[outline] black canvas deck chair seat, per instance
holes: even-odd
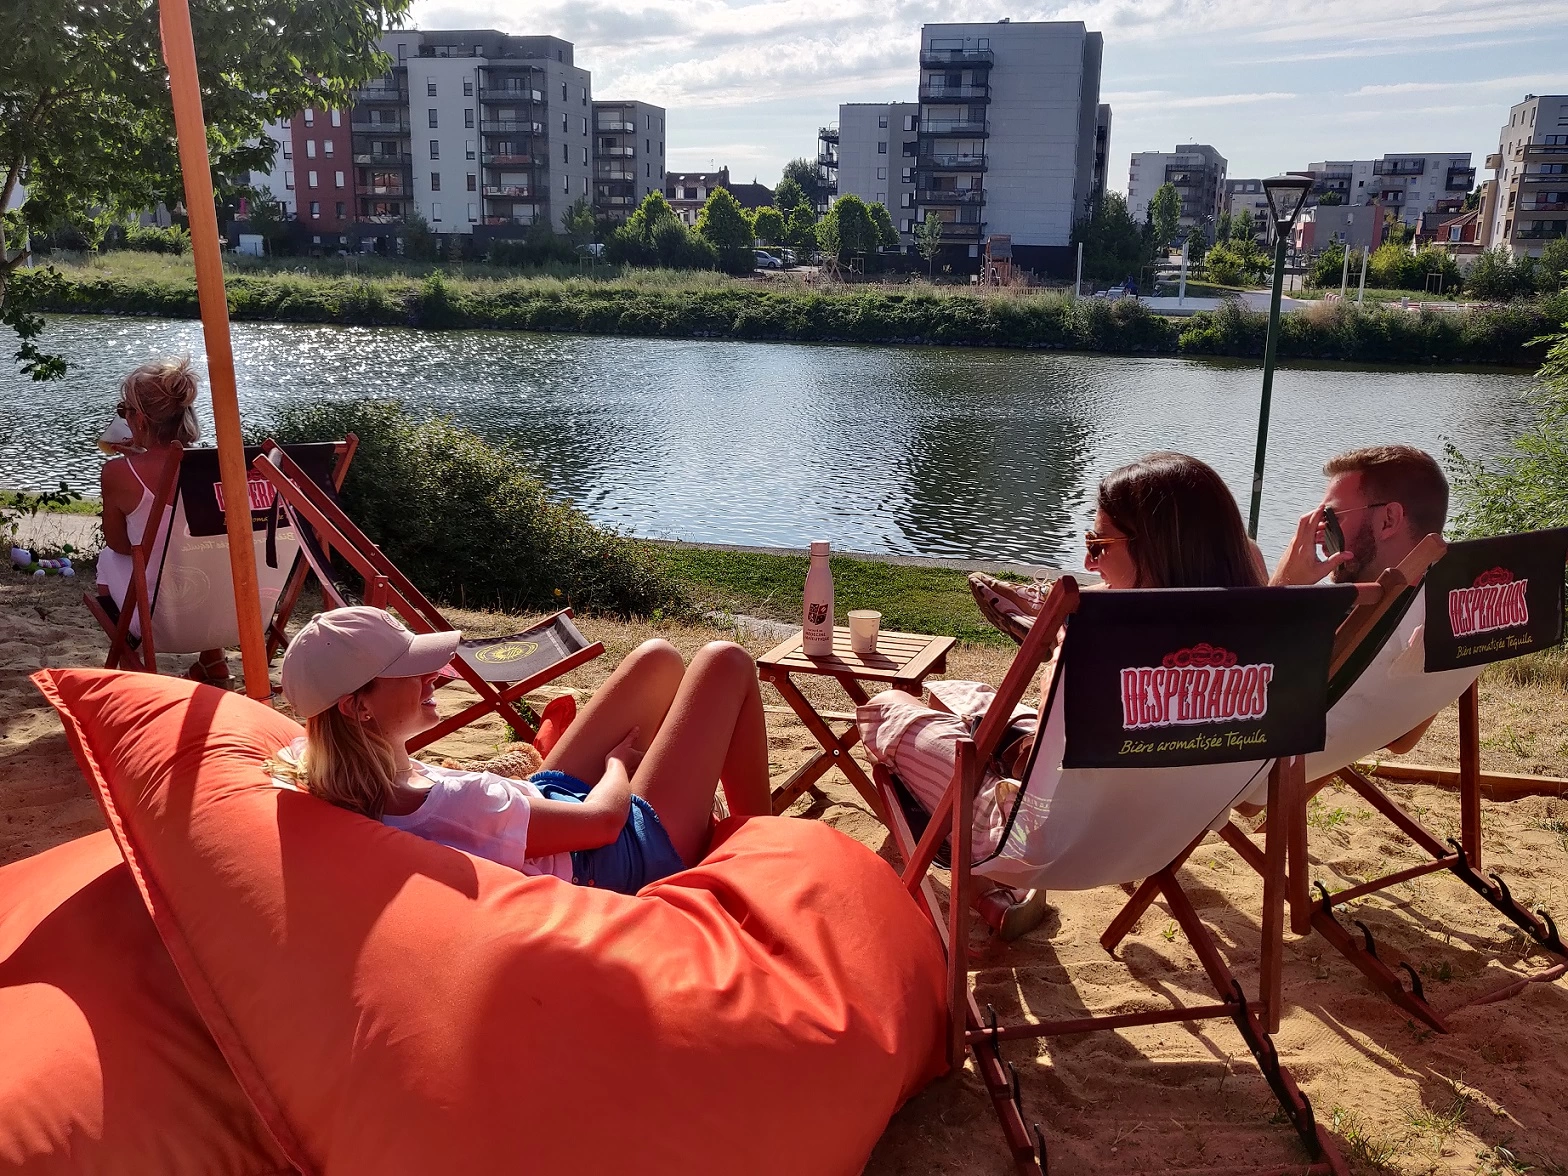
[[[292,459],[290,449],[268,441],[252,467],[276,490],[279,512],[299,538],[301,553],[318,579],[329,608],[364,603],[394,611],[416,632],[450,631],[456,629],[343,510],[335,495],[308,477]],[[493,712],[512,727],[516,740],[531,741],[536,720],[523,698],[528,693],[603,654],[603,643],[588,640],[574,624],[571,609],[554,613],[524,631],[504,637],[462,640],[452,669],[478,694],[478,700],[410,741],[407,749],[413,752]],[[360,582],[357,588],[340,574],[334,555],[349,567]],[[279,628],[272,637],[280,645],[287,639]]]
[[[1286,811],[1291,928],[1300,935],[1314,929],[1352,962],[1372,984],[1407,1013],[1439,1032],[1448,1032],[1446,1017],[1428,1002],[1418,968],[1378,946],[1363,922],[1347,928],[1335,911],[1357,900],[1430,873],[1449,870],[1526,934],[1554,962],[1535,973],[1519,973],[1496,990],[1473,997],[1457,1007],[1499,1000],[1534,983],[1554,981],[1568,971],[1568,952],[1548,911],[1521,906],[1501,877],[1483,870],[1478,677],[1485,665],[1561,644],[1564,630],[1564,566],[1568,551],[1568,528],[1444,544],[1432,535],[1406,564],[1388,574],[1384,599],[1357,611],[1363,641],[1337,657],[1327,751],[1307,758],[1308,789],[1289,799]],[[1373,880],[1333,891],[1310,875],[1306,803],[1314,787],[1339,778],[1404,834],[1428,860]],[[1456,701],[1459,705],[1460,838],[1444,838],[1423,825],[1383,791],[1357,763]],[[1226,840],[1240,846],[1233,830]],[[1393,626],[1386,621],[1405,610]]]
[[[886,766],[874,768],[907,886],[928,911],[948,952],[951,1064],[969,1048],[992,1099],[1019,1172],[1041,1173],[1047,1144],[1038,1126],[1029,1131],[1013,1071],[1002,1055],[1005,1041],[1219,1018],[1233,1021],[1311,1157],[1293,1172],[1344,1173],[1344,1163],[1278,1056],[1269,1032],[1279,1013],[1281,960],[1278,950],[1262,955],[1258,997],[1248,998],[1182,888],[1177,871],[1211,828],[1223,824],[1232,804],[1265,777],[1272,796],[1301,775],[1301,755],[1322,748],[1332,633],[1362,592],[1356,585],[1295,589],[1177,590],[1079,593],[1072,577],[1056,583],[972,740],[960,740],[955,775],[918,840],[899,802],[900,787]],[[983,1015],[969,984],[969,903],[975,875],[1054,891],[1139,882],[1138,894],[1164,898],[1219,999],[1211,1004],[1003,1026],[989,1007]],[[994,846],[975,845],[975,796],[985,764],[1065,621],[1067,635],[1044,702],[1040,734],[1018,790],[1006,800],[1008,815]],[[1265,922],[1280,930],[1284,919],[1285,846],[1277,836],[1266,845]],[[944,839],[953,863],[945,916],[928,873]],[[1117,918],[1100,939],[1113,952],[1136,921]]]
[[[84,603],[110,636],[111,645],[105,666],[157,672],[156,654],[182,654],[233,647],[239,643],[223,492],[216,449],[203,447],[179,451],[153,489],[154,501],[145,536],[132,550],[130,582],[123,602],[95,592],[84,594]],[[260,475],[251,474],[247,482],[262,616],[280,629],[293,606],[306,573],[300,562],[298,537],[292,528],[268,529],[272,490]],[[341,485],[353,457],[354,439],[288,446],[289,455],[305,480],[336,488]],[[246,450],[247,463],[262,452],[257,446]],[[172,515],[167,528],[160,524],[167,511]]]

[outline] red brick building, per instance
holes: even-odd
[[[313,108],[294,115],[290,129],[296,219],[313,235],[341,235],[356,218],[355,176],[349,111],[324,111]]]

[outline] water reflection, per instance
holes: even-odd
[[[1094,486],[1108,470],[1150,449],[1183,449],[1215,465],[1246,507],[1260,381],[1256,364],[972,350],[769,344],[236,323],[233,342],[246,422],[261,424],[281,405],[320,398],[396,395],[417,411],[440,411],[521,451],[557,494],[574,500],[597,520],[653,536],[795,546],[822,536],[844,549],[1079,563],[1079,534],[1092,518]],[[1526,422],[1525,376],[1516,372],[1349,370],[1322,365],[1287,367],[1277,372],[1262,531],[1266,551],[1280,548],[1299,513],[1319,500],[1323,460],[1353,445],[1404,439],[1437,452],[1448,437],[1472,454],[1494,455]],[[62,318],[52,321],[47,340],[75,363],[66,381],[36,386],[0,364],[0,485],[43,488],[65,478],[78,488],[94,486],[100,459],[92,443],[111,411],[119,378],[142,359],[169,352],[202,355],[200,324],[142,319]]]

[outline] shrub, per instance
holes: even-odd
[[[282,442],[335,439],[354,432],[360,443],[342,493],[343,506],[359,525],[424,592],[440,601],[464,607],[533,611],[565,607],[629,616],[682,607],[680,592],[641,546],[615,532],[595,526],[572,505],[554,501],[519,451],[492,443],[446,419],[413,417],[396,400],[348,400],[296,405],[282,410],[263,434]]]
[[[179,224],[161,228],[155,225],[146,227],[136,224],[130,224],[125,228],[123,248],[135,251],[172,254],[185,254],[191,251],[190,233]]]
[[[492,241],[485,259],[495,264],[537,267],[557,263],[569,263],[577,260],[577,254],[570,240],[551,231],[547,225],[535,224],[525,238]]]

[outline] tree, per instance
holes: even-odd
[[[756,211],[753,221],[754,232],[757,239],[768,244],[779,244],[786,238],[787,231],[785,218],[776,207],[762,207]]]
[[[586,196],[581,196],[570,204],[562,213],[561,221],[564,234],[570,241],[574,251],[581,251],[583,247],[593,242],[597,227],[593,211]]]
[[[697,233],[718,250],[721,267],[730,273],[750,273],[755,267],[755,258],[753,253],[754,229],[744,209],[727,189],[719,186],[712,191],[699,215],[696,227]]]
[[[825,204],[827,195],[825,185],[815,161],[807,158],[797,158],[788,162],[784,167],[780,185],[791,180],[800,189],[805,199],[814,209]]]
[[[1218,218],[1216,228],[1214,240],[1214,244],[1223,244],[1231,239],[1232,218],[1230,212],[1226,210],[1221,212]]]
[[[262,237],[264,254],[275,254],[278,244],[288,239],[288,223],[282,203],[262,193],[253,193],[247,199],[247,222],[250,232]]]
[[[1463,211],[1470,211],[1479,209],[1481,201],[1481,188],[1476,188],[1467,193],[1464,198],[1463,205]]]
[[[115,219],[165,203],[172,208],[184,197],[167,75],[162,61],[158,6],[139,0],[9,0],[0,12],[0,209],[11,203],[21,185],[28,195],[19,213],[0,224],[0,321],[17,328],[28,313],[26,307],[10,305],[11,276],[29,257],[7,245],[20,232],[38,235],[109,210]],[[354,88],[383,72],[389,63],[376,47],[383,28],[401,24],[411,0],[227,0],[220,4],[192,4],[191,13],[215,185],[220,203],[236,195],[231,177],[270,167],[276,144],[264,135],[264,124],[306,108],[347,109]],[[37,379],[54,373],[23,356],[23,366]]]
[[[1181,198],[1173,182],[1166,181],[1156,192],[1149,206],[1150,220],[1153,226],[1154,245],[1157,251],[1166,249],[1176,235],[1181,215]]]
[[[812,251],[818,249],[817,226],[818,218],[814,208],[809,203],[803,203],[796,206],[789,215],[787,224],[786,241],[790,247],[803,251]]]
[[[928,263],[928,277],[934,277],[934,261],[941,249],[943,236],[943,221],[928,212],[926,217],[917,224],[914,234],[917,251]]]
[[[1545,294],[1568,288],[1568,237],[1559,237],[1547,242],[1535,268],[1533,284],[1537,292]]]
[[[1521,292],[1517,271],[1511,252],[1506,246],[1499,246],[1482,252],[1475,260],[1467,276],[1467,286],[1475,297],[1490,301],[1507,301]]]
[[[413,211],[406,217],[406,226],[402,234],[404,256],[412,260],[432,261],[438,258],[437,241],[427,222],[419,212]]]
[[[809,203],[805,191],[797,180],[786,173],[775,190],[774,207],[787,219],[796,207]]]
[[[1256,230],[1252,213],[1250,209],[1243,209],[1231,219],[1228,240],[1232,242],[1256,242]]]
[[[1318,205],[1324,207],[1341,206],[1344,202],[1344,198],[1340,193],[1333,191],[1328,191],[1321,194],[1318,199]]]
[[[837,199],[819,224],[818,233],[824,250],[834,252],[842,263],[856,255],[874,254],[879,238],[878,228],[869,208],[857,195],[849,194]],[[835,243],[831,248],[828,243],[830,238]]]
[[[1083,244],[1084,274],[1091,278],[1118,280],[1137,273],[1148,257],[1148,246],[1144,233],[1132,218],[1124,197],[1119,193],[1109,192],[1089,216],[1078,221],[1074,226],[1071,239],[1074,245]]]
[[[888,210],[881,202],[874,202],[868,206],[868,211],[875,227],[877,236],[877,244],[881,247],[891,248],[899,245],[899,236]]]
[[[1202,225],[1194,225],[1189,228],[1185,239],[1188,246],[1189,262],[1194,265],[1201,264],[1209,247],[1208,239]]]

